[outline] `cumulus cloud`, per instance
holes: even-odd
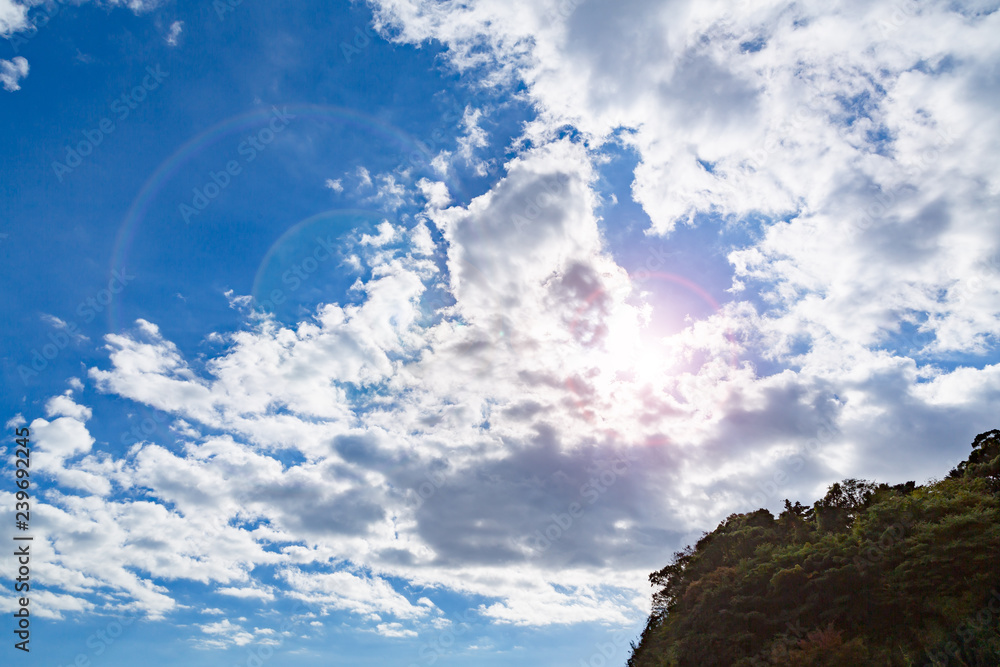
[[[1000,366],[990,361],[998,330],[995,140],[996,14],[944,5],[635,2],[595,3],[387,0],[375,3],[379,24],[401,41],[440,40],[455,67],[495,85],[522,82],[539,110],[500,179],[465,205],[455,205],[446,186],[423,178],[415,184],[427,206],[412,217],[352,236],[371,270],[355,284],[352,303],[325,303],[293,326],[258,317],[237,333],[217,337],[224,350],[194,363],[150,321],[105,338],[108,360],[88,374],[99,390],[168,413],[179,426],[177,443],[136,442],[124,458],[99,457],[86,425],[92,413],[67,395],[51,399],[39,442],[51,473],[84,496],[61,497],[51,515],[54,553],[82,553],[79,562],[57,559],[64,584],[88,596],[100,582],[124,592],[152,614],[166,614],[176,604],[155,576],[209,582],[225,595],[262,600],[284,594],[320,609],[355,614],[384,636],[405,638],[439,615],[395,582],[483,597],[478,613],[498,624],[629,623],[647,611],[646,573],[728,513],[814,497],[839,476],[869,475],[897,482],[941,473],[977,431],[988,429],[1000,388]],[[649,236],[675,237],[693,225],[739,228],[744,238],[727,252],[733,287],[730,300],[680,324],[673,334],[657,329],[654,275],[629,274],[602,234],[597,185],[605,148],[614,142],[637,152],[632,193],[650,216]],[[388,209],[413,205],[401,180],[359,167],[350,177]],[[468,110],[464,150],[471,158],[486,141],[477,111]],[[220,622],[203,633],[231,643],[250,631]],[[256,565],[274,565],[275,581],[257,580]],[[90,541],[57,529],[85,525]],[[961,352],[964,364],[941,363]]]
[[[673,336],[651,336],[641,291],[606,251],[598,227],[591,158],[583,147],[565,139],[530,150],[508,163],[505,177],[466,207],[429,208],[425,214],[446,242],[448,304],[437,302],[439,273],[423,254],[434,249],[422,222],[405,235],[388,221],[358,245],[379,250],[359,305],[328,304],[292,329],[264,320],[230,338],[225,352],[196,371],[152,323],[140,321],[131,333],[107,336],[110,367],[89,373],[98,387],[227,436],[202,437],[195,428],[181,449],[139,442],[123,460],[106,461],[106,476],[123,488],[144,489],[156,502],[99,500],[74,509],[75,515],[116,523],[106,542],[132,544],[117,561],[161,574],[218,582],[220,594],[269,600],[278,583],[249,580],[254,564],[278,565],[282,593],[322,609],[354,613],[388,636],[404,636],[429,619],[427,606],[406,598],[385,576],[490,599],[478,611],[493,622],[529,625],[583,622],[627,623],[645,610],[645,574],[670,549],[729,511],[812,494],[827,481],[885,460],[877,436],[890,426],[917,448],[964,420],[987,414],[989,393],[950,416],[933,403],[964,400],[941,378],[901,400],[895,388],[914,385],[914,363],[860,346],[854,352],[855,375],[843,376],[817,364],[762,377],[740,359],[770,330],[749,304],[733,303]],[[92,441],[83,424],[91,413],[65,396],[50,401],[50,416],[63,421],[61,465],[83,472]],[[150,610],[170,609],[168,592],[153,590],[165,597],[142,602]],[[372,575],[328,566],[334,562],[375,568]],[[222,543],[226,561],[209,558],[202,550]],[[289,466],[276,457],[290,449],[302,460]],[[176,547],[153,558],[165,535]],[[141,583],[131,582],[133,594],[151,594]],[[917,437],[935,419],[937,431]]]
[[[431,181],[426,178],[422,178],[417,183],[418,188],[430,206],[436,209],[446,207],[451,201],[451,196],[448,190],[447,184],[439,181]]]
[[[90,371],[98,388],[172,414],[177,420],[229,435],[205,437],[185,426],[191,440],[178,449],[138,442],[124,459],[109,461],[107,477],[124,489],[143,489],[156,502],[104,500],[86,508],[87,516],[114,515],[118,529],[107,540],[132,544],[121,564],[142,563],[151,573],[219,582],[224,595],[265,599],[275,592],[274,583],[246,581],[253,564],[280,564],[284,593],[327,610],[349,611],[384,627],[375,631],[403,637],[428,620],[429,605],[407,599],[381,574],[488,598],[480,613],[498,623],[626,622],[642,612],[645,570],[661,556],[663,539],[674,541],[718,509],[685,505],[684,495],[731,489],[733,479],[717,472],[718,451],[747,420],[795,422],[744,441],[743,457],[752,459],[780,444],[791,449],[824,407],[822,387],[803,389],[786,377],[748,388],[735,384],[749,372],[731,365],[729,347],[702,333],[664,343],[642,339],[643,308],[634,298],[628,277],[603,249],[590,183],[594,176],[586,150],[566,140],[526,152],[508,165],[506,178],[468,206],[426,211],[447,244],[447,287],[454,305],[437,305],[437,267],[423,257],[435,247],[423,222],[404,235],[387,221],[360,245],[379,249],[359,306],[322,305],[313,320],[288,329],[266,320],[232,337],[226,351],[196,372],[153,323],[138,321],[135,331],[106,337],[111,367]],[[83,407],[57,396],[50,407],[80,433],[64,460],[87,453]],[[187,529],[201,532],[205,548],[225,542],[226,565],[209,557],[196,573],[190,566],[200,548],[188,541]],[[322,566],[335,561],[375,567],[373,576]],[[177,548],[151,561],[151,553],[163,540],[166,535]],[[288,466],[275,458],[291,448],[303,461]],[[609,595],[599,592],[615,572],[617,584]],[[170,603],[160,600],[143,603],[163,613]],[[667,443],[692,448],[684,457]],[[179,517],[207,517],[189,524]],[[427,322],[425,308],[439,316]]]
[[[46,403],[46,414],[52,421],[37,419],[30,424],[38,451],[38,469],[56,477],[61,484],[102,496],[108,494],[111,489],[110,477],[114,470],[107,460],[89,456],[67,468],[67,460],[90,453],[95,440],[89,433],[85,424],[92,416],[91,410],[74,402],[69,391],[66,395],[53,397]]]
[[[640,153],[632,191],[652,220],[651,232],[669,235],[678,223],[695,224],[698,214],[739,221],[760,213],[785,221],[765,228],[766,240],[732,256],[739,286],[752,276],[767,284],[775,300],[798,302],[811,295],[816,306],[792,306],[814,326],[824,329],[852,321],[851,340],[886,339],[905,321],[931,333],[930,350],[983,350],[996,342],[998,291],[982,278],[995,272],[998,238],[982,221],[995,217],[999,190],[992,158],[1000,132],[990,106],[998,85],[991,75],[999,53],[993,39],[999,13],[939,3],[789,3],[740,4],[704,2],[469,3],[389,0],[374,2],[381,24],[402,41],[441,40],[458,69],[484,68],[524,82],[544,113],[527,135],[541,141],[568,123],[600,142],[627,128],[619,137]],[[847,316],[860,303],[861,317]]]
[[[18,0],[0,0],[0,36],[8,37],[12,34],[27,28],[27,15],[28,5],[16,1]]]
[[[738,221],[755,214],[773,216],[763,240],[731,255],[737,288],[751,278],[776,310],[790,309],[789,317],[762,320],[780,351],[781,331],[808,332],[811,338],[828,337],[833,345],[893,346],[895,336],[910,326],[919,329],[917,351],[984,353],[996,345],[997,294],[993,280],[999,239],[981,222],[994,216],[997,200],[996,173],[988,154],[998,135],[995,118],[985,111],[997,84],[985,74],[997,60],[997,49],[988,36],[996,29],[997,13],[944,4],[768,3],[762,5],[672,2],[590,3],[430,3],[402,0],[375,2],[381,24],[402,41],[441,40],[459,70],[479,68],[522,80],[545,113],[527,134],[541,141],[569,122],[598,142],[616,134],[640,153],[632,191],[652,219],[651,233],[669,234],[678,223],[698,224],[696,214]]]

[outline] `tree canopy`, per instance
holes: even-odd
[[[628,663],[629,667],[739,666],[918,665],[981,667],[1000,665],[1000,429],[977,435],[970,456],[942,480],[919,487],[913,482],[891,486],[852,478],[832,485],[824,497],[809,507],[788,501],[777,519],[766,509],[731,515],[694,545],[674,554],[671,564],[649,575],[655,590],[651,615]]]

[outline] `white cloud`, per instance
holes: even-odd
[[[436,278],[419,257],[434,249],[427,228],[403,238],[388,221],[361,243],[382,249],[360,307],[324,306],[315,320],[288,331],[266,322],[233,338],[227,354],[206,364],[212,378],[199,378],[152,324],[140,321],[135,334],[108,336],[113,368],[90,373],[98,387],[234,434],[238,440],[207,438],[178,455],[150,443],[134,449],[123,469],[125,478],[188,516],[203,514],[268,520],[246,536],[255,540],[306,544],[284,547],[279,558],[288,564],[336,560],[375,564],[398,577],[497,599],[482,612],[503,622],[545,623],[627,618],[637,607],[594,597],[554,614],[555,601],[523,618],[552,597],[552,582],[574,591],[606,577],[615,537],[582,529],[543,559],[526,542],[580,495],[589,475],[607,473],[607,453],[595,445],[586,413],[603,413],[604,429],[628,429],[632,441],[641,442],[664,426],[656,421],[636,432],[637,414],[656,409],[634,397],[613,408],[616,372],[633,361],[607,343],[635,328],[634,310],[620,301],[629,289],[624,273],[602,252],[586,153],[567,141],[529,152],[508,166],[508,177],[466,209],[428,212],[448,242],[449,290],[458,300],[454,316],[427,329],[417,323],[426,281]],[[408,602],[383,581],[342,573],[308,573],[286,569],[290,594],[328,607],[413,620],[422,618],[428,606]],[[618,484],[607,503],[592,510],[593,521],[631,516],[625,484]],[[285,469],[266,452],[293,444],[308,462]],[[569,553],[592,552],[591,565],[553,569]],[[379,399],[363,410],[346,390],[367,386]],[[510,558],[532,563],[529,580],[505,571]],[[638,568],[622,585],[642,589],[643,574]],[[481,489],[480,475],[497,481]],[[555,429],[563,443],[551,450]],[[447,485],[430,484],[444,473]]]
[[[425,211],[446,242],[448,276],[440,277],[427,261],[429,230],[404,234],[387,221],[359,244],[378,250],[359,305],[324,304],[312,319],[287,328],[265,319],[226,339],[227,348],[195,370],[153,324],[139,320],[136,331],[106,337],[111,366],[90,371],[98,389],[155,407],[198,426],[175,448],[140,442],[121,460],[84,463],[93,441],[82,422],[91,412],[62,396],[48,404],[67,437],[40,439],[40,453],[58,441],[66,470],[106,465],[104,477],[156,500],[108,501],[96,488],[88,498],[63,498],[50,529],[61,566],[124,591],[152,614],[167,614],[175,605],[168,590],[129,574],[131,568],[164,578],[217,582],[223,594],[263,599],[279,591],[322,609],[354,612],[387,636],[409,636],[433,617],[433,606],[409,600],[390,580],[487,598],[478,612],[497,623],[525,625],[590,622],[631,623],[646,611],[646,574],[667,552],[729,512],[809,496],[835,476],[898,462],[879,442],[881,424],[922,454],[905,472],[933,470],[933,439],[989,415],[994,378],[975,371],[899,398],[898,387],[914,384],[914,364],[858,346],[833,367],[813,362],[763,378],[731,357],[779,331],[747,304],[731,304],[671,337],[648,335],[645,305],[625,272],[607,255],[599,232],[591,160],[584,148],[565,139],[528,151],[507,165],[507,176],[467,206]],[[206,646],[226,646],[244,629],[212,624]],[[283,585],[274,588],[251,575],[261,563],[277,567]],[[453,301],[436,305],[426,285],[442,280]],[[933,407],[939,401],[963,402],[961,412],[948,416]],[[974,404],[956,389],[967,384],[982,388]],[[292,449],[302,461],[283,465],[276,453]],[[85,526],[90,543],[68,534],[70,525]],[[585,511],[566,525],[573,502]],[[773,483],[774,471],[791,471]]]
[[[177,46],[179,42],[179,39],[184,27],[184,22],[179,20],[173,22],[170,26],[169,31],[166,37],[166,43],[170,46]]]
[[[89,453],[95,441],[84,424],[93,415],[89,408],[75,404],[68,391],[66,395],[51,398],[46,405],[47,416],[54,420],[36,419],[31,424],[31,432],[37,452],[36,466],[39,470],[55,476],[61,484],[86,491],[99,496],[107,495],[112,487],[107,473],[112,472],[95,457],[87,457],[75,466],[67,467],[67,460]]]
[[[446,207],[451,201],[451,197],[448,191],[447,183],[441,182],[433,182],[426,178],[422,178],[416,183],[419,189],[431,207],[437,209]]]
[[[414,638],[418,636],[417,632],[404,628],[401,623],[381,623],[377,625],[377,631],[380,635],[391,638]]]
[[[232,623],[229,619],[224,619],[218,622],[200,625],[199,627],[203,633],[209,635],[208,639],[203,639],[196,644],[199,648],[210,649],[217,649],[226,648],[233,645],[238,646],[244,646],[254,641],[254,635],[244,629],[241,625]]]
[[[369,245],[377,247],[382,247],[395,240],[397,236],[396,228],[385,219],[378,226],[378,233],[375,237],[368,234],[363,234],[360,241],[360,245]]]
[[[103,581],[157,615],[175,607],[168,591],[135,574],[213,582],[223,594],[265,599],[279,591],[327,610],[357,613],[385,636],[411,636],[435,616],[432,606],[410,600],[393,581],[487,598],[478,611],[493,622],[526,625],[590,622],[629,623],[647,611],[646,573],[728,513],[815,497],[832,480],[848,475],[922,480],[962,455],[970,436],[993,425],[1000,366],[982,361],[998,335],[997,122],[994,111],[997,13],[961,16],[939,3],[894,18],[892,4],[453,2],[379,2],[381,22],[394,25],[401,40],[441,39],[457,67],[483,74],[491,85],[520,77],[541,114],[523,136],[531,146],[507,164],[505,176],[465,206],[452,205],[447,188],[424,178],[415,184],[429,205],[409,226],[385,221],[353,247],[372,270],[354,289],[358,304],[321,304],[312,317],[289,327],[264,318],[218,340],[225,349],[195,364],[150,321],[106,338],[109,362],[89,372],[98,389],[166,412],[188,426],[176,448],[140,442],[123,459],[100,458],[85,424],[92,412],[66,396],[52,398],[38,445],[61,482],[91,496],[62,498],[50,513],[61,581],[89,594]],[[689,318],[654,299],[656,277],[630,276],[609,253],[598,216],[601,145],[621,141],[639,155],[632,191],[652,219],[650,236],[682,233],[688,224],[750,230],[728,256],[739,294],[706,316]],[[402,179],[358,168],[351,176],[389,208],[409,196]],[[483,146],[478,112],[469,110],[460,158]],[[222,622],[203,633],[226,646],[247,630]],[[943,371],[932,363],[947,351],[971,356],[968,366]],[[150,500],[107,499],[112,484],[147,494]],[[254,578],[260,563],[278,568],[281,587]],[[681,323],[672,334],[657,329],[655,315]],[[556,139],[567,122],[587,140]]]
[[[246,587],[247,588],[224,587],[216,589],[217,593],[239,598],[249,598],[258,599],[264,601],[271,601],[275,599],[273,591],[268,588]]]
[[[11,92],[20,90],[20,81],[29,75],[29,63],[23,56],[17,56],[10,60],[6,60],[0,59],[0,83],[6,91]]]
[[[396,177],[392,174],[380,174],[377,178],[378,184],[376,193],[368,200],[379,205],[383,210],[390,211],[395,211],[407,202],[407,193],[405,188],[401,183],[397,182]]]
[[[920,327],[916,353],[983,355],[997,347],[1000,291],[996,286],[1000,241],[986,221],[996,217],[1000,192],[994,156],[1000,131],[993,109],[997,88],[994,72],[1000,51],[992,38],[1000,21],[996,7],[978,8],[936,3],[785,3],[658,2],[602,3],[377,1],[379,23],[401,41],[441,40],[459,70],[486,69],[487,83],[520,78],[542,115],[525,133],[536,144],[546,143],[567,123],[576,127],[596,146],[625,126],[621,139],[640,154],[632,192],[652,219],[651,233],[670,234],[680,222],[695,224],[695,214],[715,214],[734,224],[754,215],[785,216],[789,221],[766,223],[762,241],[733,252],[734,290],[745,289],[750,278],[776,311],[758,322],[779,360],[790,347],[787,332],[807,333],[817,344],[807,359],[829,364],[854,344],[877,349],[908,326]]]
[[[137,14],[151,11],[163,4],[163,0],[106,0],[107,4],[114,6],[119,6],[123,5],[127,7]]]
[[[410,242],[416,255],[430,256],[434,254],[437,249],[426,223],[422,220],[410,230]]]
[[[341,179],[327,179],[325,182],[325,187],[337,193],[343,192],[344,188]]]
[[[72,398],[72,391],[67,391],[64,395],[53,397],[46,403],[46,414],[49,418],[56,417],[68,417],[81,422],[87,422],[92,416],[92,411],[90,408],[76,404]]]
[[[450,169],[450,165],[451,153],[448,151],[442,151],[432,159],[431,164],[432,167],[437,174],[442,177],[447,175]]]
[[[463,133],[457,140],[458,148],[458,155],[462,157],[466,164],[472,166],[478,175],[485,176],[488,172],[488,165],[483,161],[475,157],[476,149],[488,147],[488,134],[478,125],[483,115],[481,109],[474,109],[468,106],[464,112],[462,121]]]
[[[14,33],[24,29],[27,25],[27,14],[28,6],[14,0],[0,0],[0,36],[8,37]]]
[[[643,300],[602,246],[591,183],[595,175],[586,150],[562,140],[527,152],[507,165],[507,176],[468,206],[425,212],[447,243],[447,285],[424,257],[434,249],[426,225],[404,235],[388,221],[358,245],[378,250],[359,306],[324,305],[312,320],[287,329],[265,319],[227,339],[227,349],[195,371],[152,323],[139,321],[135,332],[107,336],[111,367],[90,371],[98,389],[152,406],[196,426],[177,449],[141,442],[123,460],[73,462],[93,443],[80,420],[91,414],[62,396],[49,404],[78,435],[63,439],[65,468],[84,473],[100,463],[121,488],[144,489],[155,502],[93,500],[72,510],[76,520],[115,525],[100,549],[89,547],[77,568],[98,578],[90,563],[120,544],[130,545],[105,564],[111,569],[136,566],[155,575],[219,582],[221,594],[266,598],[277,589],[248,575],[258,563],[279,566],[286,594],[330,610],[352,611],[393,633],[413,633],[433,609],[398,592],[387,577],[488,598],[479,612],[499,623],[629,622],[644,613],[647,571],[663,558],[664,546],[739,508],[830,422],[839,430],[806,456],[796,478],[781,485],[783,495],[802,497],[837,473],[824,458],[857,451],[875,413],[882,420],[895,399],[885,389],[864,389],[869,376],[836,380],[819,368],[759,378],[730,357],[743,348],[726,335],[755,321],[751,307],[731,306],[667,339],[646,333]],[[869,369],[877,360],[886,389],[907,367],[860,350],[850,362]],[[173,602],[162,592],[143,606],[165,613]],[[299,464],[282,465],[275,453],[292,448],[303,458]],[[587,508],[571,527],[561,528],[573,502]],[[371,575],[328,567],[331,562],[371,568]],[[148,597],[144,583],[131,582],[127,591]],[[838,391],[852,397],[846,406],[831,397]],[[434,304],[443,287],[454,301]],[[203,429],[228,435],[198,436]],[[169,539],[169,553],[156,546]]]
[[[96,606],[84,599],[71,595],[55,593],[51,591],[39,590],[32,593],[31,601],[36,604],[36,610],[31,613],[37,613],[38,617],[55,620],[62,620],[69,616],[77,616],[83,613],[92,613]],[[17,610],[17,598],[11,590],[0,603],[0,611],[9,612]]]
[[[413,605],[387,582],[381,579],[354,575],[345,571],[317,574],[304,572],[294,567],[281,573],[281,577],[285,580],[293,591],[292,595],[326,610],[345,610],[366,617],[375,618],[385,614],[404,619],[418,618],[427,614],[427,609],[420,605]]]
[[[9,37],[16,33],[31,30],[35,28],[29,19],[28,12],[33,7],[43,4],[37,0],[0,0],[0,36]],[[137,14],[151,11],[162,4],[162,0],[100,0],[95,4],[111,6],[126,6]],[[43,7],[50,18],[53,13],[49,7]],[[80,5],[88,0],[81,0]]]
[[[42,314],[41,319],[52,327],[58,330],[65,331],[69,330],[72,336],[74,341],[82,341],[89,340],[86,336],[76,330],[76,327],[70,330],[70,326],[62,319],[50,314]]]
[[[359,180],[359,189],[372,187],[373,183],[369,170],[363,166],[358,166],[354,173],[355,177]]]

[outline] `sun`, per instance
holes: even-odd
[[[626,384],[657,386],[687,372],[694,372],[705,360],[699,361],[692,351],[704,350],[707,359],[717,361],[721,354],[731,366],[735,350],[730,332],[721,332],[725,339],[720,349],[710,321],[722,308],[708,290],[685,276],[661,272],[638,272],[629,276],[629,291],[620,291],[616,294],[598,290],[585,301],[589,310],[600,298],[606,311],[599,324],[587,322],[586,338],[578,330],[573,333],[583,344],[580,349],[579,367],[588,379],[588,384],[606,392]],[[584,329],[581,316],[574,324],[575,329]],[[600,336],[593,333],[598,329],[602,330]]]

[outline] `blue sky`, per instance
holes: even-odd
[[[977,433],[993,428],[1000,387],[1000,197],[996,3],[727,3],[660,0],[302,2],[113,0],[39,3],[0,1],[0,254],[3,260],[3,422],[32,430],[32,635],[27,664],[134,664],[553,665],[623,664],[648,610],[647,574],[729,514],[813,499],[841,477],[921,482],[948,471]],[[0,490],[0,515],[13,526],[13,483]],[[5,578],[0,610],[16,609],[12,583]]]

